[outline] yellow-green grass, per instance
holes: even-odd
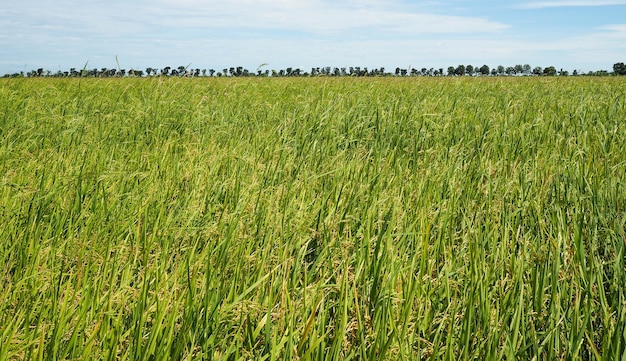
[[[462,359],[500,360],[615,359],[626,357],[626,236],[626,82],[621,78],[374,79],[4,79],[0,87],[0,359],[93,359],[118,360],[203,359],[333,360]]]

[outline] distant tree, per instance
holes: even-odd
[[[554,66],[550,66],[543,69],[543,75],[548,76],[555,76],[557,75],[557,71],[555,67]]]
[[[128,72],[120,67],[111,69],[105,68],[82,69],[72,68],[68,71],[59,70],[53,74],[48,70],[41,68],[23,72],[2,75],[6,77],[41,77],[45,76],[62,77],[123,77],[128,76],[132,77],[155,76],[183,76],[192,77],[209,76],[231,76],[236,77],[245,76],[270,76],[270,70],[262,71],[258,69],[256,73],[252,73],[241,66],[228,68],[224,68],[223,72],[217,72],[213,69],[188,69],[182,65],[174,69],[167,67],[161,69],[149,67],[144,71],[131,68]],[[288,68],[279,72],[272,70],[272,76],[317,76],[321,75],[334,76],[388,76],[445,76],[444,68],[404,68],[397,67],[394,73],[385,71],[385,67],[369,69],[365,67],[333,68],[327,66],[322,68],[318,67],[313,67],[310,74],[298,68]],[[500,65],[492,69],[486,65],[480,67],[469,64],[462,65],[450,66],[447,70],[448,76],[497,75],[569,76],[570,72],[563,69],[558,70],[553,66],[543,68],[538,66],[533,68],[528,64],[505,67]],[[571,74],[574,76],[583,75],[593,76],[626,75],[626,65],[622,62],[613,64],[612,73],[605,70],[591,71],[585,74],[575,68]]]
[[[458,65],[454,71],[455,75],[460,76],[466,75],[465,74],[466,70],[465,65]]]
[[[505,71],[507,75],[511,76],[516,74],[516,70],[515,67],[512,67],[510,66],[506,68]]]
[[[626,75],[626,65],[622,62],[618,62],[620,63],[615,63],[613,66],[613,71],[615,75]]]
[[[129,71],[129,76],[138,77],[142,77],[143,75],[143,71],[139,70],[136,70],[132,69],[130,70]]]

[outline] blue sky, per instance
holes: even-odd
[[[626,0],[523,0],[515,1],[493,0],[435,0],[419,1],[397,0],[219,0],[7,0],[0,15],[0,74],[31,70],[41,67],[53,71],[75,68],[117,68],[116,58],[123,69],[137,69],[188,66],[194,68],[219,70],[235,66],[242,66],[253,71],[266,62],[266,69],[301,68],[307,72],[312,67],[382,67],[445,68],[462,64],[504,66],[527,63],[533,66],[553,66],[571,71],[610,70],[615,62],[626,62]]]

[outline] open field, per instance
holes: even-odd
[[[473,359],[490,360],[619,359],[626,356],[626,80],[618,78],[256,79],[3,79],[0,85],[0,359],[113,359],[134,360],[187,359],[356,359]]]

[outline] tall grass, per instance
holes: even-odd
[[[318,79],[13,79],[0,81],[0,359],[98,359],[113,360],[194,359],[368,359],[507,359],[618,359],[626,357],[626,220],[626,90],[622,79]]]

